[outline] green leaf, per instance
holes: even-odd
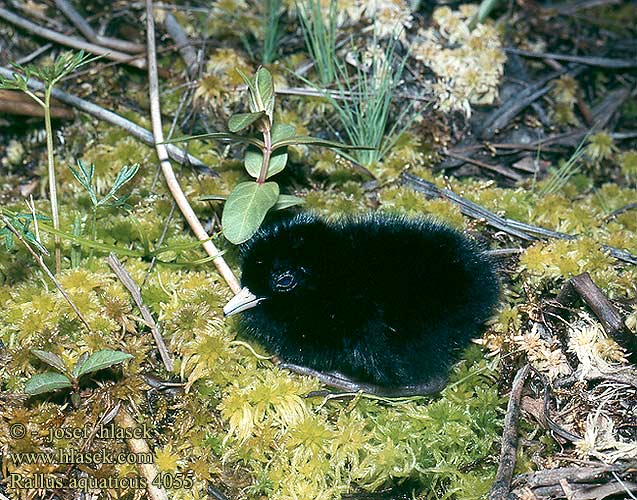
[[[231,132],[237,132],[244,129],[248,127],[260,119],[265,116],[265,112],[261,111],[254,113],[244,113],[236,114],[231,116],[228,122],[228,127]]]
[[[80,355],[80,356],[74,366],[72,372],[72,376],[76,379],[78,378],[78,374],[80,369],[84,363],[89,357],[89,352],[85,352]]]
[[[14,245],[13,233],[7,228],[9,227],[2,227],[4,228],[0,228],[0,236],[4,236],[5,240],[5,246],[7,251],[11,251],[13,249]]]
[[[256,179],[259,175],[263,161],[263,154],[257,149],[251,146],[246,149],[244,163],[245,167],[249,174]],[[280,149],[271,155],[266,179],[280,172],[285,168],[288,158],[287,150]]]
[[[257,99],[257,91],[254,80],[246,75],[238,68],[235,69],[239,74],[246,84],[248,88],[249,100],[249,107],[252,112],[256,112],[263,111],[256,99]]]
[[[295,136],[293,137],[284,139],[273,143],[272,146],[273,150],[293,145],[310,145],[327,147],[337,149],[362,150],[373,150],[377,148],[366,146],[359,146],[349,145],[337,142],[309,136]]]
[[[132,355],[124,352],[106,349],[97,352],[93,354],[82,364],[77,373],[77,378],[78,378],[88,373],[95,372],[109,367],[122,362],[133,357]]]
[[[94,172],[95,168],[93,162],[87,167],[82,160],[77,159],[78,170],[71,166],[69,168],[74,176],[87,192],[94,206],[98,204],[93,184]]]
[[[264,219],[266,214],[277,202],[279,195],[279,187],[275,182],[260,184],[253,182],[244,182],[235,186],[224,206],[222,217],[223,234],[232,243],[239,244],[247,240],[257,231]]]
[[[272,128],[271,132],[272,142],[275,143],[286,139],[293,138],[296,130],[294,125],[288,124],[283,124],[275,123]]]
[[[291,207],[297,205],[306,203],[304,199],[291,195],[281,194],[272,209],[275,210],[280,210]]]
[[[252,147],[248,147],[246,151],[244,161],[246,169],[251,176],[257,179],[263,162],[263,155],[261,151]],[[287,149],[280,149],[277,151],[273,152],[271,156],[266,179],[282,171],[286,166],[288,158]],[[294,126],[287,124],[274,124],[271,132],[272,138],[272,142],[281,141],[294,136],[295,130]]]
[[[124,165],[119,172],[110,190],[97,204],[97,206],[105,205],[111,198],[115,197],[117,191],[132,179],[139,170],[139,164],[136,163],[130,166]],[[109,204],[112,206],[120,206],[124,205],[129,196],[118,198],[114,203]]]
[[[255,85],[257,94],[256,99],[257,103],[261,106],[261,110],[265,111],[272,123],[274,104],[274,87],[271,73],[265,67],[259,67],[255,76]]]
[[[61,372],[66,372],[66,367],[63,361],[59,356],[54,353],[48,351],[33,349],[30,351],[39,359],[49,365],[55,368]]]
[[[212,194],[208,195],[203,195],[197,198],[197,201],[226,201],[228,197],[224,195],[219,195]]]
[[[72,387],[72,383],[66,376],[59,373],[51,372],[47,372],[35,375],[28,380],[25,386],[25,392],[30,395],[34,395],[54,391],[59,389]]]
[[[190,136],[186,136],[172,139],[159,144],[169,144],[183,142],[198,139],[211,139],[223,141],[243,143],[246,144],[250,144],[262,149],[264,148],[264,142],[256,138],[243,136],[241,135],[223,132],[215,132],[213,133],[209,133]]]

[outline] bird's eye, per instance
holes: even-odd
[[[294,288],[297,284],[296,278],[292,272],[287,271],[275,277],[274,282],[274,288],[278,291],[288,291]]]

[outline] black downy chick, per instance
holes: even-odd
[[[386,395],[425,394],[437,392],[444,387],[449,367],[492,314],[499,296],[499,286],[492,263],[473,241],[445,225],[430,219],[378,214],[331,222],[312,215],[301,214],[265,227],[241,247],[243,290],[223,308],[226,315],[242,312],[241,325],[245,332],[283,360],[286,367],[318,376],[328,385]]]

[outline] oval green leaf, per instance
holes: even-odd
[[[280,210],[288,208],[297,205],[305,203],[305,199],[292,195],[280,194],[276,204],[274,205],[273,210]]]
[[[89,373],[98,371],[122,362],[133,357],[132,355],[125,352],[106,349],[97,352],[88,357],[81,366],[77,372],[77,378]]]
[[[228,127],[230,131],[234,133],[244,129],[251,125],[264,116],[266,114],[262,111],[254,113],[244,113],[236,114],[231,116],[228,122]]]
[[[25,386],[25,392],[30,395],[35,395],[53,391],[64,388],[72,387],[72,382],[65,376],[59,373],[51,372],[47,372],[35,375],[28,380]]]
[[[275,182],[260,184],[253,182],[244,182],[235,186],[224,206],[222,217],[222,227],[224,236],[234,244],[239,244],[249,239],[259,228],[266,214],[277,202],[279,195],[279,187]]]
[[[256,179],[259,175],[263,161],[263,155],[261,151],[256,148],[249,146],[246,150],[244,162],[245,167],[249,174]],[[288,158],[287,149],[279,149],[271,155],[266,179],[282,171],[286,166]]]
[[[265,67],[259,67],[255,76],[255,85],[258,96],[256,96],[262,110],[272,119],[274,107],[274,87],[271,73]]]
[[[65,372],[66,368],[65,364],[61,358],[57,355],[51,352],[42,350],[32,349],[31,352],[39,359],[45,363],[55,368],[61,372]]]
[[[80,355],[73,368],[72,372],[72,376],[76,379],[78,378],[78,374],[80,369],[89,356],[89,352],[85,352]]]

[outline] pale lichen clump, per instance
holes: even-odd
[[[477,5],[462,5],[458,11],[453,11],[448,7],[438,7],[433,14],[434,26],[420,32],[420,40],[412,46],[412,55],[431,68],[437,76],[437,81],[432,84],[438,108],[444,112],[461,111],[470,116],[471,106],[491,104],[498,98],[498,86],[502,77],[506,58],[496,27],[488,22],[478,25],[471,31],[470,24],[473,17],[477,12]]]
[[[598,411],[590,413],[587,417],[585,427],[585,432],[582,438],[574,443],[578,455],[582,458],[594,458],[606,463],[613,463],[619,460],[634,460],[637,456],[637,441],[628,441],[618,438],[618,434],[616,429],[614,420],[604,412],[604,402],[603,400]],[[613,399],[610,396],[608,400]]]
[[[248,75],[253,73],[253,69],[248,61],[236,50],[229,48],[218,48],[213,51],[207,62],[205,71],[195,92],[195,99],[217,110],[221,110],[229,116],[244,96],[237,88],[244,83],[237,69]]]
[[[626,361],[623,351],[616,342],[606,336],[600,325],[591,321],[586,321],[571,328],[569,340],[569,350],[577,356],[579,363],[577,374],[580,379],[585,379],[595,374],[604,373],[608,374],[616,370],[621,363]]]

